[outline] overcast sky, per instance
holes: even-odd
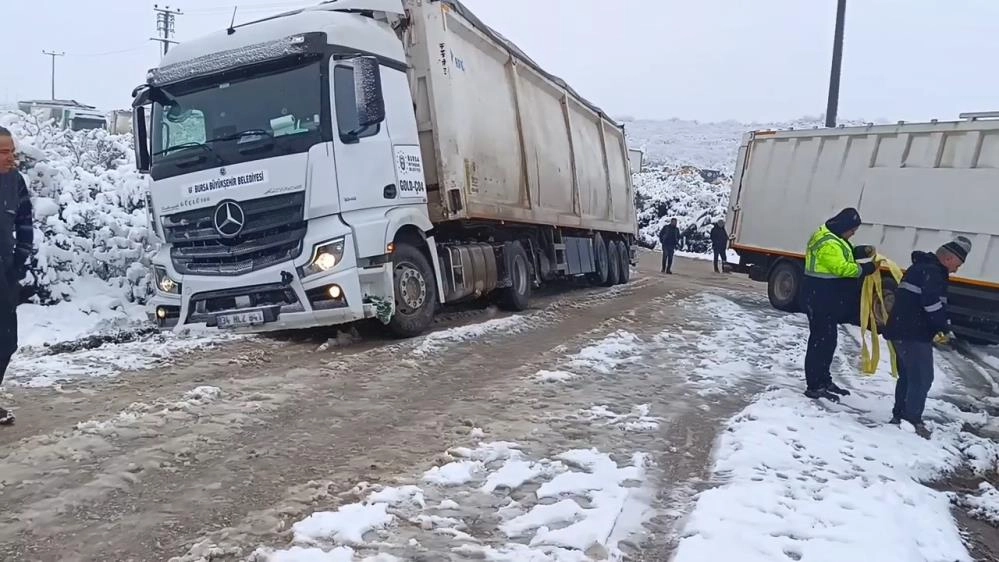
[[[835,14],[835,0],[464,0],[482,19],[518,44],[548,70],[566,79],[582,94],[615,116],[713,120],[775,121],[824,112]],[[907,120],[956,118],[961,111],[999,110],[999,76],[993,68],[999,57],[999,0],[849,0],[840,116],[846,118]],[[144,79],[145,71],[159,60],[158,46],[147,39],[156,33],[152,3],[144,0],[42,0],[22,1],[3,0],[0,10],[0,44],[5,57],[0,69],[0,102],[49,97],[49,58],[41,54],[42,49],[64,51],[66,56],[57,58],[56,97],[74,99],[106,109],[129,106],[131,89]],[[184,0],[170,4],[186,12],[177,18],[177,39],[187,39],[228,26],[233,0]],[[249,0],[239,3],[238,22],[313,3],[292,0]]]

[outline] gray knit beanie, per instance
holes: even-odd
[[[947,251],[960,259],[963,263],[966,259],[972,248],[972,244],[971,240],[963,236],[958,236],[953,240],[941,246],[941,249]]]

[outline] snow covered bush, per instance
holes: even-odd
[[[18,112],[0,114],[0,125],[10,129],[17,143],[20,170],[27,180],[32,195],[36,224],[35,245],[37,250],[29,263],[29,274],[25,282],[35,303],[49,304],[72,299],[74,283],[83,278],[97,278],[122,291],[127,301],[143,303],[150,293],[147,253],[152,242],[145,208],[147,181],[133,166],[130,135],[112,135],[103,130],[65,131],[35,117]]]
[[[659,165],[649,167],[633,176],[638,211],[639,245],[654,249],[658,243],[658,233],[672,218],[676,218],[682,234],[679,250],[700,253],[710,253],[711,249],[709,234],[714,223],[726,217],[731,181],[731,176],[719,175],[690,166]]]

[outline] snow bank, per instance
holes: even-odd
[[[724,329],[694,322],[704,332],[695,345],[699,361],[692,371],[690,385],[707,391],[722,390],[764,374],[773,388],[732,419],[718,441],[713,472],[719,485],[700,494],[683,532],[675,562],[734,559],[750,562],[776,560],[920,560],[946,562],[970,560],[950,511],[951,497],[924,484],[966,468],[982,475],[995,470],[999,461],[999,445],[963,430],[967,424],[977,428],[988,422],[988,416],[963,412],[939,397],[959,385],[952,366],[937,354],[935,382],[926,409],[927,424],[932,430],[931,440],[921,439],[907,423],[901,428],[888,424],[895,381],[890,377],[887,353],[883,353],[877,376],[859,376],[856,345],[848,345],[849,336],[857,337],[855,328],[844,331],[834,364],[834,380],[854,393],[838,405],[812,401],[802,396],[801,370],[808,330],[802,318],[762,311],[753,312],[755,303],[740,304],[716,295],[701,295],[680,302],[721,324]],[[981,495],[954,499],[981,517],[988,513],[990,490],[983,488]],[[744,349],[766,349],[766,354],[745,355]]]
[[[363,500],[331,511],[316,513],[292,525],[295,545],[287,549],[259,548],[250,559],[254,562],[304,562],[338,560],[396,560],[451,559],[449,551],[462,559],[527,562],[589,561],[593,552],[604,553],[598,559],[623,560],[622,543],[644,531],[642,525],[651,514],[646,483],[649,460],[644,453],[635,453],[620,466],[609,454],[593,449],[576,449],[563,452],[554,459],[532,458],[514,442],[482,442],[475,448],[460,447],[447,451],[449,456],[478,464],[478,471],[448,487],[407,485],[381,488],[366,495]],[[398,559],[385,551],[401,554]],[[359,485],[359,494],[367,485]]]
[[[678,225],[685,236],[679,249],[697,254],[711,253],[708,235],[712,224],[726,216],[738,148],[745,133],[756,130],[810,129],[823,126],[824,118],[806,116],[792,121],[776,123],[742,123],[734,121],[708,123],[675,119],[662,121],[629,119],[624,121],[628,145],[645,151],[645,169],[633,175],[639,219],[639,241],[648,248],[656,247],[658,231],[672,218],[678,218]],[[854,120],[843,123],[849,126],[864,125],[863,121]]]
[[[731,184],[731,176],[714,177],[695,167],[675,167],[663,165],[649,168],[633,175],[638,212],[639,242],[646,247],[653,248],[658,244],[658,232],[675,217],[682,234],[679,250],[697,253],[709,253],[711,249],[709,234],[712,225],[726,216]]]
[[[50,304],[99,295],[111,295],[101,306],[111,306],[113,298],[142,303],[148,295],[148,271],[144,265],[147,249],[152,242],[145,209],[146,179],[135,170],[132,161],[131,136],[113,135],[103,130],[65,131],[20,112],[0,113],[0,124],[12,131],[18,148],[21,171],[28,183],[35,211],[36,251],[30,261],[24,296],[38,304]],[[100,283],[80,283],[93,279]]]
[[[892,426],[866,427],[851,413],[831,412],[787,389],[769,393],[738,415],[721,438],[714,473],[725,478],[726,484],[702,493],[688,522],[677,555],[676,562],[735,559],[747,562],[781,560],[924,560],[932,562],[971,561],[951,514],[948,496],[920,483],[938,477],[961,463],[960,455],[937,440],[928,441]]]

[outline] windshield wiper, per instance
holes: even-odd
[[[249,129],[231,134],[213,138],[206,141],[207,142],[220,142],[232,140],[237,140],[247,136],[264,136],[273,139],[273,135],[271,132],[264,129]]]
[[[225,164],[225,162],[222,158],[212,147],[205,143],[193,141],[169,147],[153,154],[153,156],[164,155],[179,150],[190,148],[201,148],[205,150],[203,151],[210,152],[220,164]]]

